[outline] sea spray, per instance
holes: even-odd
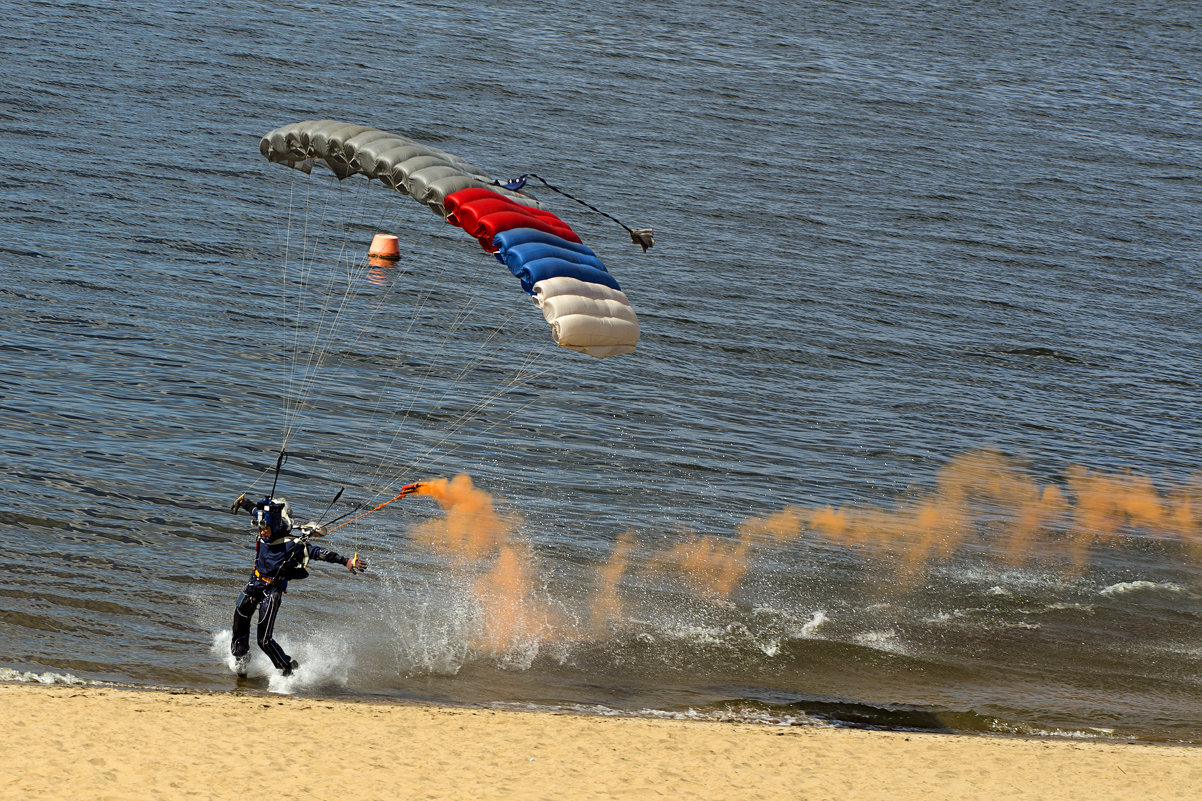
[[[541,599],[536,591],[533,549],[517,533],[522,521],[517,515],[499,514],[489,493],[475,486],[468,475],[459,475],[452,479],[436,479],[422,482],[417,494],[433,497],[445,511],[442,517],[429,519],[415,526],[410,533],[413,542],[447,558],[455,575],[470,585],[480,622],[471,646],[472,650],[498,656],[529,653],[543,640],[557,636],[562,626],[553,609]]]
[[[278,637],[282,647],[298,661],[300,666],[287,677],[275,669],[268,673],[268,690],[275,693],[288,694],[325,688],[346,687],[350,673],[355,663],[355,650],[345,633],[319,630],[310,632],[303,638],[293,642],[289,636]]]

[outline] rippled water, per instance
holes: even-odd
[[[374,570],[356,580],[327,564],[288,594],[278,633],[304,666],[289,683],[256,664],[252,688],[759,720],[1202,740],[1202,540],[1199,536],[1199,218],[1202,14],[1186,3],[1082,3],[1072,6],[921,4],[605,4],[586,14],[516,3],[457,5],[151,4],[20,4],[0,11],[0,266],[0,442],[0,663],[5,681],[60,678],[232,689],[224,654],[229,614],[251,560],[249,532],[225,510],[241,490],[265,491],[288,422],[295,423],[280,486],[303,516],[317,516],[341,486],[349,503],[378,503],[396,483],[468,473],[507,520],[508,570],[492,549],[466,560],[417,536],[445,514],[427,498],[410,498],[331,536],[330,547],[366,554]],[[505,273],[460,232],[378,185],[297,174],[258,156],[258,136],[288,121],[327,117],[364,122],[445,148],[504,177],[533,170],[635,226],[655,226],[657,245],[642,255],[613,224],[553,195],[540,194],[606,261],[641,315],[639,352],[599,363],[552,347],[544,321]],[[395,270],[357,272],[368,241],[380,229],[397,233],[408,250]],[[309,393],[293,382],[313,335],[329,349]],[[354,296],[338,317],[321,317],[326,297]]]

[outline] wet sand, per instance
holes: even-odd
[[[95,687],[0,685],[0,799],[243,799],[263,797],[325,799],[549,799],[634,798],[731,799],[736,798],[877,799],[1180,799],[1202,785],[1202,748],[1089,741],[927,734],[607,717],[237,694],[125,690]]]

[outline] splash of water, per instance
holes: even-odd
[[[537,644],[549,632],[559,630],[563,624],[533,590],[535,569],[532,549],[517,535],[521,522],[520,517],[498,513],[489,493],[475,486],[468,475],[459,475],[452,479],[436,479],[422,482],[417,494],[433,497],[446,514],[417,525],[410,533],[414,542],[450,559],[454,570],[470,584],[481,623],[471,644],[473,650],[502,655],[521,645]]]
[[[300,663],[300,667],[290,676],[285,677],[275,668],[265,654],[252,644],[247,674],[250,679],[267,681],[267,691],[283,694],[292,694],[301,691],[330,687],[345,687],[354,662],[354,650],[344,637],[336,633],[316,631],[295,643],[285,636],[278,638],[281,645]],[[213,633],[209,652],[232,674],[236,670],[230,650],[232,635],[229,628]]]

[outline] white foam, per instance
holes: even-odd
[[[1055,728],[1045,728],[1023,723],[1001,721],[994,719],[989,726],[992,731],[1028,737],[1047,737],[1077,739],[1095,739],[1103,737],[1113,737],[1115,730],[1111,728],[1091,727],[1076,730]]]
[[[1110,585],[1100,590],[1099,594],[1108,597],[1113,597],[1136,592],[1158,590],[1169,592],[1181,593],[1186,592],[1185,588],[1175,583],[1169,582],[1158,583],[1145,580],[1122,582]]]
[[[91,685],[96,683],[91,681],[82,679],[71,674],[64,674],[48,672],[36,673],[16,670],[8,668],[0,668],[0,682],[33,683],[47,685]]]
[[[829,721],[800,713],[779,713],[746,707],[711,710],[699,710],[691,708],[684,710],[662,710],[646,708],[639,710],[622,710],[598,704],[538,704],[518,702],[494,702],[488,708],[530,711],[547,711],[611,717],[629,717],[674,720],[692,720],[759,724],[773,726],[812,726],[828,728],[835,727]]]
[[[908,653],[906,647],[899,641],[896,630],[878,630],[863,632],[853,638],[857,644],[876,650],[903,655]]]
[[[1074,602],[1057,602],[1046,605],[1046,609],[1054,611],[1079,610],[1089,612],[1093,611],[1095,605],[1089,604],[1085,604]]]
[[[801,713],[795,714],[783,714],[746,708],[711,710],[698,710],[691,708],[683,711],[675,711],[644,709],[633,713],[635,717],[659,719],[758,724],[774,726],[797,726],[801,725],[831,727],[828,722]]]
[[[819,628],[830,621],[824,610],[817,610],[813,615],[801,628],[801,638],[811,638],[815,636]]]
[[[334,635],[318,633],[299,643],[293,643],[284,637],[279,638],[280,645],[301,664],[291,676],[283,676],[257,646],[252,645],[247,673],[249,678],[267,678],[269,692],[290,694],[300,691],[334,686],[343,687],[347,685],[349,670],[353,666],[352,650],[344,638]],[[231,633],[228,629],[213,633],[211,652],[232,674],[235,670],[234,660],[230,651]]]
[[[300,644],[289,643],[285,638],[280,638],[280,645],[300,663],[300,667],[287,677],[273,670],[269,676],[268,690],[273,693],[290,694],[300,691],[334,686],[345,687],[348,682],[349,670],[353,663],[353,652],[346,640],[338,636],[318,634],[310,637]]]
[[[718,627],[690,624],[681,624],[670,630],[661,632],[678,640],[699,645],[709,645],[714,646],[723,644],[724,640],[723,635],[724,631]]]
[[[1000,627],[1004,629],[1012,629],[1038,631],[1042,628],[1042,624],[1029,622],[1030,621],[1017,621],[1015,622],[1008,622],[1000,624]]]

